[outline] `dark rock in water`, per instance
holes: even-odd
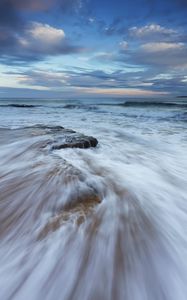
[[[14,139],[27,137],[36,138],[34,137],[42,138],[40,142],[34,143],[34,146],[41,145],[39,148],[45,148],[49,150],[57,150],[67,148],[80,148],[85,149],[93,147],[96,147],[98,143],[97,139],[91,136],[87,136],[70,129],[67,129],[61,126],[47,126],[39,124],[29,127],[21,128],[10,130],[8,130],[9,135]]]
[[[34,126],[26,129],[31,132],[31,134],[37,135],[38,132],[40,136],[41,135],[49,135],[49,139],[51,136],[52,140],[47,143],[51,146],[51,150],[57,150],[67,148],[81,148],[88,149],[86,148],[96,147],[98,143],[97,139],[91,136],[87,136],[80,133],[78,133],[73,130],[69,129],[65,129],[64,127],[58,126],[52,126],[36,125]]]
[[[86,136],[81,134],[77,134],[77,132],[74,136],[72,133],[69,137],[69,135],[65,135],[65,137],[62,141],[58,140],[57,142],[52,145],[52,150],[57,150],[65,148],[84,148],[84,149],[92,147],[96,147],[98,143],[97,139],[91,136]]]

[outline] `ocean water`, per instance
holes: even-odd
[[[27,99],[23,100],[1,99],[0,105],[0,299],[7,300],[136,300],[187,300],[187,294],[187,100],[183,99],[169,100],[102,100],[87,101],[37,100]],[[97,148],[83,149],[63,149],[48,153],[42,143],[47,139],[42,129],[60,125],[97,138],[99,142]],[[73,208],[64,209],[73,199]],[[28,126],[33,133],[28,135]]]

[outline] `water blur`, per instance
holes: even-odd
[[[57,101],[39,102],[35,105],[26,107],[8,105],[20,103],[15,101],[5,102],[1,101],[0,120],[0,271],[0,294],[2,300],[55,300],[173,300],[186,300],[187,288],[187,162],[186,154],[187,144],[187,106],[128,106],[94,103],[75,103],[71,105]],[[45,146],[50,136],[42,132],[36,125],[49,126],[61,125],[96,137],[100,144],[94,149],[64,149],[50,152]]]

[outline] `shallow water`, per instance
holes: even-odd
[[[52,101],[9,101],[0,101],[0,257],[0,292],[2,300],[55,300],[93,300],[186,300],[187,288],[187,162],[186,156],[187,142],[187,111],[186,104],[182,105],[118,105],[114,102],[97,103]],[[49,136],[42,133],[40,129],[32,127],[37,124],[48,126],[60,125],[96,137],[99,143],[96,149],[64,149],[50,152],[44,146]],[[31,125],[32,135],[24,129]],[[21,107],[20,103],[34,106]]]

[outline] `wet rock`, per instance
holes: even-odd
[[[49,219],[49,220],[39,233],[37,239],[39,240],[43,239],[49,235],[51,233],[56,231],[62,226],[68,223],[71,223],[77,226],[79,226],[86,221],[87,218],[93,214],[94,210],[94,208],[101,203],[101,200],[98,195],[94,194],[90,194],[92,195],[87,195],[83,197],[82,197],[75,202],[67,205],[57,214]]]
[[[35,135],[45,135],[49,137],[48,144],[51,148],[51,150],[57,150],[67,148],[81,148],[88,149],[86,148],[96,147],[98,143],[97,139],[91,136],[87,136],[80,133],[78,133],[73,130],[64,128],[65,127],[57,126],[49,126],[37,125],[26,129],[32,136]]]
[[[84,149],[92,147],[96,147],[98,143],[97,139],[91,136],[79,135],[75,134],[77,135],[66,135],[64,139],[62,140],[59,139],[59,140],[52,145],[52,150],[57,150],[65,148],[84,148]]]
[[[40,138],[41,136],[41,141],[36,143],[43,145],[39,148],[45,148],[49,150],[57,150],[67,148],[80,148],[85,149],[93,147],[96,147],[98,143],[97,139],[91,136],[87,136],[83,134],[77,132],[71,129],[67,129],[61,126],[48,126],[40,124],[38,124],[33,126],[22,128],[15,129],[11,130],[7,130],[6,136],[9,135],[9,141],[11,137],[11,135],[13,140],[15,140],[19,138],[32,138],[36,137]]]
[[[4,142],[8,141],[10,145],[7,148],[9,157],[9,161],[4,160],[13,166],[11,176],[9,176],[9,169],[3,168],[0,175],[1,179],[6,181],[5,188],[1,189],[1,195],[3,199],[10,202],[16,197],[18,205],[16,209],[12,205],[10,211],[4,211],[3,218],[3,225],[0,231],[0,236],[8,233],[17,225],[21,230],[24,235],[29,231],[33,218],[37,220],[44,214],[45,222],[41,224],[35,236],[36,239],[41,239],[45,237],[50,233],[56,230],[66,223],[70,223],[79,226],[90,217],[95,217],[94,211],[96,206],[102,201],[96,186],[87,179],[88,174],[70,163],[63,158],[63,153],[55,152],[51,150],[70,147],[71,148],[75,147],[84,148],[95,147],[98,142],[95,138],[83,135],[72,130],[66,129],[60,126],[52,126],[37,125],[28,127],[6,130],[6,136],[0,128],[0,139],[6,137]],[[23,215],[23,229],[19,225],[20,219]],[[2,157],[6,160],[7,153],[4,153]],[[30,214],[29,209],[34,212]]]

